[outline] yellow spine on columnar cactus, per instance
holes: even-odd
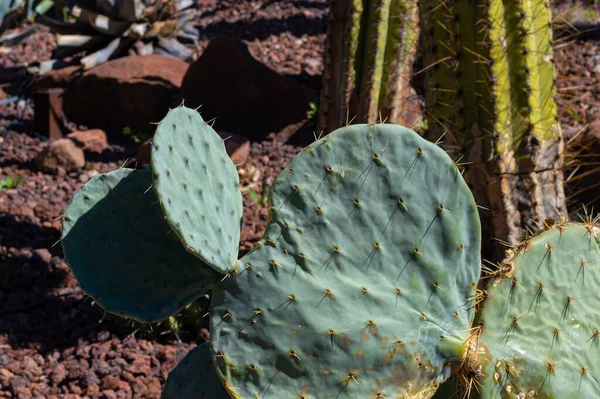
[[[421,4],[426,103],[425,115],[429,123],[429,135],[434,138],[446,134],[443,145],[465,164],[465,176],[483,209],[482,219],[490,238],[494,237],[514,243],[537,222],[563,213],[565,206],[562,171],[563,157],[563,146],[554,97],[556,89],[553,61],[551,15],[547,1],[489,0],[442,2],[438,0],[423,0]]]

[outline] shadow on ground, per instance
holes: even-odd
[[[60,237],[60,233],[57,229],[43,227],[31,222],[21,220],[17,221],[13,215],[0,214],[0,295],[0,344],[8,344],[13,348],[37,347],[42,354],[55,350],[76,346],[79,340],[97,341],[100,337],[114,335],[122,337],[132,334],[136,336],[166,342],[180,339],[186,342],[203,341],[199,335],[200,330],[207,327],[207,319],[201,320],[199,324],[192,327],[185,326],[175,335],[165,322],[158,326],[131,322],[105,312],[83,293],[62,257],[62,248],[60,244],[52,246]],[[200,314],[204,314],[208,306],[208,300],[204,298],[198,301]]]

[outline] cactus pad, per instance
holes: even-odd
[[[365,398],[430,397],[439,383],[449,376],[451,363],[464,357],[469,328],[474,315],[471,301],[480,272],[480,231],[478,213],[472,196],[457,167],[443,150],[419,137],[415,132],[397,125],[354,125],[337,130],[303,150],[279,176],[272,187],[269,224],[259,246],[239,261],[240,272],[228,278],[214,291],[211,310],[211,333],[215,366],[232,398]]]
[[[95,176],[89,182],[76,192],[62,218],[62,243],[66,261],[71,267],[83,290],[108,311],[142,321],[156,321],[165,319],[187,305],[214,285],[220,278],[218,274],[184,249],[175,235],[168,233],[170,228],[164,220],[155,195],[150,188],[152,179],[150,171],[138,171],[122,168],[115,171]]]
[[[225,390],[213,367],[209,343],[205,343],[192,349],[179,363],[170,373],[163,389],[161,396],[162,399],[231,399]]]
[[[181,106],[169,111],[165,118],[159,123],[152,144],[152,166],[154,186],[167,220],[187,249],[221,273],[228,273],[234,268],[237,259],[242,217],[242,199],[239,187],[239,178],[235,166],[227,154],[223,140],[195,110]]]
[[[525,242],[512,258],[504,263],[504,279],[497,279],[489,291],[490,297],[484,304],[480,319],[483,324],[482,334],[479,339],[478,362],[481,366],[480,398],[563,398],[578,399],[600,397],[600,319],[597,310],[600,306],[598,291],[600,284],[599,268],[600,264],[600,229],[587,222],[583,224],[571,223],[552,228]]]

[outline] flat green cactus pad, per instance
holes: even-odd
[[[242,201],[237,170],[226,151],[223,139],[205,122],[197,111],[181,106],[171,110],[159,124],[153,139],[152,150],[152,165],[154,186],[167,220],[188,250],[221,273],[229,273],[236,265],[241,227],[242,209]]]
[[[240,273],[225,280],[214,292],[211,311],[211,330],[214,363],[232,398],[329,398],[371,398],[430,397],[438,384],[448,377],[451,363],[463,357],[474,313],[471,302],[480,272],[480,232],[478,212],[470,191],[462,178],[460,171],[443,150],[423,139],[414,132],[398,125],[355,125],[337,130],[303,150],[281,174],[272,187],[269,224],[259,247],[240,260]]]
[[[579,399],[600,397],[600,297],[598,293],[600,285],[600,230],[590,223],[582,224],[571,223],[553,228],[538,235],[523,245],[506,265],[507,275],[489,290],[490,297],[485,303],[480,318],[484,326],[479,342],[478,361],[482,368],[479,390],[481,398],[560,398]]]
[[[224,388],[212,364],[209,342],[192,349],[179,363],[170,373],[162,392],[161,399],[230,399],[230,397]]]
[[[83,290],[105,309],[113,313],[142,321],[155,321],[162,320],[172,315],[212,287],[220,278],[218,274],[184,249],[175,234],[168,234],[170,229],[163,217],[155,195],[150,188],[152,179],[150,171],[138,171],[122,168],[115,171],[95,176],[89,182],[76,192],[62,218],[62,243],[66,261],[71,267]]]

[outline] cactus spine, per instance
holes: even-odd
[[[374,123],[381,118],[393,123],[410,126],[413,122],[414,117],[410,115],[410,80],[418,39],[418,9],[416,0],[378,0],[374,1],[356,0],[331,0],[328,33],[328,46],[326,55],[323,88],[321,94],[319,117],[319,130],[327,133],[344,125],[349,117],[357,122]]]
[[[478,212],[471,193],[456,166],[444,151],[407,128],[391,124],[357,124],[338,129],[302,150],[274,182],[271,193],[270,220],[260,245],[238,261],[240,272],[235,277],[225,280],[213,292],[211,307],[211,335],[217,371],[233,398],[429,398],[449,373],[452,364],[461,362],[466,352],[465,344],[475,311],[464,304],[472,296],[480,274],[480,226]]]
[[[463,305],[473,296],[480,273],[480,220],[473,197],[455,164],[442,149],[407,128],[390,124],[359,124],[340,128],[302,150],[274,182],[270,197],[270,219],[260,245],[241,259],[230,260],[239,243],[241,195],[222,142],[196,111],[182,106],[172,109],[159,124],[153,139],[152,170],[138,171],[124,168],[95,177],[77,192],[63,216],[63,249],[82,287],[107,310],[143,321],[163,320],[176,313],[189,302],[213,288],[210,316],[213,370],[206,358],[206,351],[192,351],[178,367],[165,388],[163,399],[205,396],[221,399],[224,391],[233,398],[273,397],[290,398],[393,396],[429,397],[450,374],[451,366],[466,357],[465,343],[475,310]],[[206,373],[216,370],[217,378]]]
[[[439,137],[445,132],[445,147],[466,162],[465,178],[470,183],[479,204],[491,210],[491,217],[481,216],[487,230],[495,237],[515,244],[527,228],[535,230],[532,221],[552,217],[564,212],[565,204],[562,173],[563,147],[560,128],[556,120],[557,109],[553,98],[556,90],[554,66],[552,62],[552,32],[549,6],[546,1],[498,0],[457,1],[447,2],[423,0],[421,4],[422,37],[425,68],[426,116],[429,122],[431,139]]]
[[[598,312],[599,299],[596,294],[598,287],[598,268],[600,256],[600,230],[593,220],[586,217],[583,223],[558,223],[512,249],[500,269],[490,281],[488,298],[478,316],[478,350],[471,352],[477,372],[469,375],[476,375],[479,398],[515,398],[519,397],[556,398],[587,398],[598,397],[600,389],[596,370],[600,367],[600,359],[597,355],[600,333]]]
[[[598,397],[600,390],[594,373],[600,366],[596,353],[600,335],[596,290],[600,248],[598,219],[585,215],[581,224],[559,221],[534,237],[515,246],[492,277],[487,293],[477,288],[481,270],[481,229],[475,201],[457,166],[444,151],[407,128],[390,124],[352,125],[337,130],[306,147],[276,179],[270,197],[270,219],[260,245],[238,261],[228,259],[239,235],[237,183],[223,145],[196,111],[181,106],[168,112],[154,136],[153,171],[139,171],[123,168],[94,177],[76,193],[62,218],[64,253],[83,289],[109,311],[143,321],[163,320],[212,288],[210,352],[207,345],[189,353],[171,375],[163,392],[162,399],[198,397],[248,399],[255,397],[309,398],[334,397],[360,398],[413,397],[428,398],[453,374],[470,387],[477,385],[479,398],[550,397],[581,398]],[[435,398],[455,397],[455,387],[446,383]],[[200,215],[201,224],[185,223],[196,214]],[[231,202],[217,202],[219,193]]]

